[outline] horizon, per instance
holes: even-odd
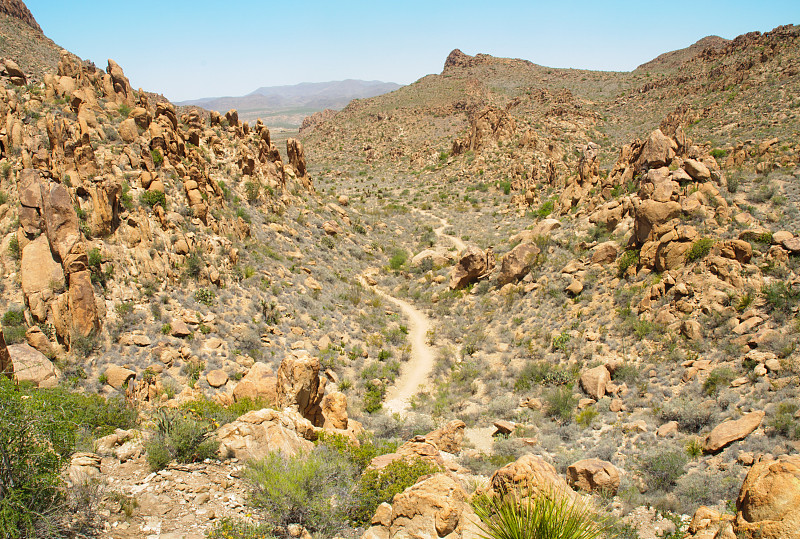
[[[290,5],[266,5],[248,0],[225,6],[211,2],[172,2],[167,4],[144,0],[132,11],[122,4],[93,1],[71,4],[49,0],[27,0],[26,4],[48,38],[67,50],[104,68],[108,57],[120,64],[134,87],[163,94],[174,102],[216,97],[242,97],[260,88],[348,80],[391,82],[406,86],[429,74],[440,73],[448,53],[457,48],[472,56],[480,53],[500,57],[524,59],[545,67],[626,72],[667,52],[683,49],[712,34],[727,39],[752,31],[767,32],[780,25],[800,23],[800,5],[784,0],[756,4],[744,1],[695,3],[675,1],[672,13],[692,13],[694,23],[676,24],[676,17],[662,15],[657,6],[643,6],[629,2],[592,3],[582,0],[559,6],[534,2],[507,2],[490,11],[477,1],[425,3],[417,0],[376,5],[359,0],[335,5],[316,0]],[[238,20],[265,21],[265,27],[248,30]],[[646,31],[640,39],[635,36],[638,29]]]

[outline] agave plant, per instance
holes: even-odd
[[[473,503],[474,509],[481,522],[478,526],[481,531],[480,539],[595,539],[612,537],[612,523],[609,518],[596,514],[588,504],[577,498],[572,499],[560,492],[543,492],[537,490],[532,496],[528,497],[512,492],[492,497],[483,496]]]

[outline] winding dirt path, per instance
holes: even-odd
[[[415,209],[415,211],[432,219],[437,220],[442,224],[438,228],[434,229],[435,234],[440,238],[445,238],[452,242],[456,248],[460,251],[464,250],[466,248],[466,244],[458,237],[450,235],[444,233],[444,230],[450,225],[446,219],[434,215],[424,210]]]

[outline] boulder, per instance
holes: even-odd
[[[569,285],[565,289],[566,292],[573,296],[577,296],[583,291],[584,287],[583,283],[578,279],[573,279]]]
[[[680,215],[681,213],[681,207],[680,203],[674,201],[662,202],[658,202],[654,200],[646,200],[634,205],[634,232],[637,242],[641,244],[649,240],[650,233],[655,228]]]
[[[26,332],[25,338],[28,344],[43,354],[47,355],[51,353],[52,349],[51,342],[38,326],[31,326]],[[0,372],[2,372],[1,368]]]
[[[225,385],[228,380],[228,376],[226,372],[220,369],[214,369],[216,370],[209,371],[206,375],[206,379],[208,383],[211,387],[218,388]]]
[[[696,511],[686,531],[685,539],[735,539],[736,535],[733,531],[733,516],[720,514],[719,512],[705,506],[701,506]]]
[[[531,267],[536,261],[541,251],[537,246],[531,243],[521,243],[515,247],[502,258],[500,273],[498,276],[498,284],[504,285],[522,278],[529,272]]]
[[[635,164],[637,169],[646,168],[650,169],[659,167],[668,166],[675,156],[675,152],[672,146],[672,141],[662,133],[660,129],[656,129],[648,137]]]
[[[711,173],[707,166],[701,162],[694,159],[686,159],[683,163],[683,168],[692,179],[699,181],[708,181],[711,177]]]
[[[611,382],[611,376],[606,366],[602,365],[583,371],[580,376],[580,385],[589,396],[596,400],[601,399],[606,393],[606,386]]]
[[[711,253],[725,258],[735,260],[742,264],[749,263],[752,257],[752,246],[748,241],[738,240],[728,240],[716,243],[712,248]]]
[[[77,485],[84,484],[91,480],[100,476],[101,470],[101,456],[93,453],[79,452],[72,455],[68,471],[68,475],[71,485]]]
[[[277,404],[280,409],[291,409],[297,411],[316,426],[321,426],[325,423],[321,408],[321,403],[325,389],[325,380],[320,378],[320,364],[319,359],[306,354],[299,357],[291,356],[285,358],[281,363],[277,376]]]
[[[53,259],[46,235],[42,235],[26,245],[22,251],[22,257],[20,265],[22,290],[33,318],[38,321],[44,321],[47,316],[48,304],[58,292],[65,290],[65,282],[64,275],[61,265]]]
[[[592,258],[591,260],[593,264],[606,264],[613,263],[616,259],[618,255],[618,247],[615,241],[609,241],[597,245],[593,250]]]
[[[381,504],[371,522],[372,526],[363,534],[362,539],[447,538],[456,539],[477,537],[481,534],[477,526],[479,519],[469,503],[467,494],[456,480],[447,474],[440,473],[425,478],[394,497],[391,505]]]
[[[270,367],[266,364],[261,362],[256,362],[250,368],[248,372],[239,382],[233,390],[233,397],[236,402],[246,398],[253,400],[264,400],[270,405],[277,405],[277,379],[273,374]]]
[[[181,319],[174,319],[170,324],[170,335],[175,337],[182,338],[189,336],[191,333],[191,331],[186,323]]]
[[[754,464],[748,473],[742,486],[737,501],[736,529],[737,537],[748,539],[800,539],[800,455],[785,455],[776,459],[765,459]]]
[[[706,438],[703,444],[703,450],[707,453],[716,453],[734,441],[740,440],[746,437],[759,427],[765,415],[765,411],[755,411],[744,415],[744,416],[738,420],[726,421],[716,426]]]
[[[291,456],[310,451],[314,446],[313,442],[317,437],[317,431],[311,423],[292,410],[280,412],[270,409],[263,409],[246,413],[233,422],[220,427],[217,432],[217,437],[220,442],[219,452],[220,458],[229,458],[233,457],[243,460],[263,458],[272,452],[280,452],[287,456]]]
[[[324,418],[323,428],[327,430],[343,430],[348,428],[347,398],[342,392],[334,392],[324,396],[321,403],[322,414]]]
[[[287,153],[288,159],[298,178],[303,178],[307,176],[307,168],[303,145],[299,140],[292,138],[287,138]]]
[[[433,444],[441,451],[455,454],[460,452],[465,433],[466,425],[462,420],[454,420],[439,428],[425,435],[425,441]]]
[[[479,278],[487,273],[490,265],[488,261],[487,253],[473,246],[468,246],[461,254],[458,262],[451,271],[449,285],[450,289],[459,289],[464,287],[471,283],[476,282]]]
[[[591,493],[596,492],[611,495],[616,495],[620,482],[620,477],[619,472],[615,466],[609,462],[594,458],[589,459],[584,459],[574,463],[567,468],[567,481],[571,487],[579,489]]]
[[[108,384],[114,388],[114,389],[121,390],[125,388],[130,380],[135,378],[136,374],[134,371],[117,365],[110,365],[105,372],[105,376]]]
[[[139,135],[138,128],[136,122],[133,118],[128,118],[121,123],[118,129],[118,133],[120,137],[124,142],[128,143],[132,143],[137,139]]]
[[[45,355],[27,344],[16,344],[7,346],[7,350],[10,358],[15,379],[20,382],[31,382],[41,388],[51,388],[57,385],[61,377],[61,373]]]
[[[501,494],[511,491],[519,490],[526,495],[532,495],[537,492],[547,494],[555,492],[564,493],[574,499],[578,495],[571,490],[566,482],[557,472],[554,467],[538,456],[532,454],[528,454],[521,457],[516,461],[497,470],[490,478],[490,486],[492,491],[497,494]]]

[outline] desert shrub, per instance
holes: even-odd
[[[779,403],[775,414],[769,419],[768,424],[772,429],[772,433],[781,435],[795,440],[800,439],[800,422],[796,419],[795,415],[799,407],[797,403],[791,402],[783,402]]]
[[[769,310],[775,315],[789,316],[800,299],[800,289],[796,289],[782,281],[775,281],[762,287],[761,291],[761,295],[765,301]]]
[[[577,400],[573,394],[571,385],[556,387],[545,393],[544,399],[545,403],[545,415],[563,423],[567,423],[571,421],[573,412],[577,404]]]
[[[638,267],[640,256],[639,250],[630,249],[625,251],[618,261],[618,275],[623,276],[627,271],[631,267]]]
[[[714,243],[713,239],[709,238],[701,238],[692,243],[692,245],[686,253],[685,258],[686,262],[693,262],[703,258],[708,255]]]
[[[211,290],[205,288],[201,288],[195,291],[194,298],[197,302],[207,306],[213,306],[215,302],[216,294]]]
[[[589,505],[579,500],[572,500],[563,494],[555,492],[540,492],[533,496],[529,497],[513,493],[491,497],[481,495],[475,498],[472,503],[480,522],[478,526],[481,532],[479,536],[483,539],[532,539],[536,538],[559,539],[594,539],[606,536],[612,529],[613,523],[611,519],[594,513]]]
[[[183,403],[180,408],[185,412],[193,414],[197,419],[211,423],[215,426],[223,425],[232,422],[249,411],[258,410],[271,406],[266,400],[245,398],[239,399],[235,402],[227,407],[222,405],[217,401],[204,397]]]
[[[576,423],[584,427],[588,427],[592,424],[599,414],[598,410],[595,407],[591,406],[582,410],[576,415],[575,420]]]
[[[711,150],[710,155],[716,159],[718,159],[723,158],[727,156],[727,152],[725,149],[719,148],[715,148]]]
[[[148,464],[153,471],[162,469],[173,459],[181,463],[197,462],[209,458],[215,458],[218,446],[217,442],[209,438],[214,426],[206,420],[199,420],[189,414],[179,411],[160,408],[154,412],[153,419],[157,430],[146,446]]]
[[[155,207],[153,206],[160,205],[163,209],[167,209],[166,197],[165,193],[161,191],[146,191],[140,195],[140,203],[144,206]]]
[[[216,522],[213,528],[206,533],[206,539],[271,539],[273,536],[272,532],[273,528],[270,524],[264,523],[250,522],[240,519],[224,518]]]
[[[703,391],[708,395],[716,395],[720,390],[728,385],[736,376],[735,372],[731,369],[727,367],[721,367],[713,369],[703,384]]]
[[[389,261],[389,265],[391,269],[396,271],[401,269],[406,263],[408,259],[408,254],[405,250],[401,249],[395,249]]]
[[[349,517],[359,526],[368,524],[380,504],[384,502],[390,502],[394,496],[414,484],[423,476],[435,473],[441,470],[436,465],[419,459],[409,461],[398,459],[381,469],[366,471],[359,480],[355,489],[352,505],[349,512]]]
[[[542,219],[547,217],[554,211],[556,199],[552,198],[543,203],[538,210],[534,211],[534,215]]]
[[[255,201],[258,198],[260,190],[260,183],[253,181],[249,181],[245,183],[245,191],[246,199],[251,203]]]
[[[536,385],[551,385],[560,386],[570,384],[577,378],[577,372],[575,369],[552,364],[546,361],[534,361],[526,364],[518,375],[514,387],[515,391],[528,391]]]
[[[366,383],[363,401],[364,410],[368,413],[374,413],[382,408],[382,401],[384,394],[383,385],[378,386],[370,381]]]
[[[710,474],[706,472],[694,472],[683,475],[677,479],[673,492],[678,499],[679,503],[678,511],[684,514],[692,514],[700,505],[712,506],[721,501],[729,502],[736,499],[743,480],[743,471],[740,466],[732,465],[725,472]]]
[[[740,179],[736,176],[731,175],[727,179],[727,189],[729,193],[733,194],[737,192],[740,185]]]
[[[10,308],[2,317],[2,329],[5,340],[7,344],[16,344],[24,341],[27,328],[25,320],[24,311],[21,309]]]
[[[150,151],[153,162],[156,167],[160,167],[163,163],[164,159],[162,154],[159,149],[154,148]]]
[[[352,499],[352,488],[356,480],[356,471],[351,462],[340,454],[324,446],[318,446],[310,453],[289,457],[277,452],[271,453],[263,459],[249,462],[244,475],[250,486],[250,504],[263,511],[265,519],[275,526],[274,531],[281,533],[291,523],[300,523],[313,534],[323,537],[330,537],[342,530],[347,519],[347,511]]]
[[[656,490],[669,491],[676,485],[677,481],[684,473],[684,467],[688,462],[689,458],[685,451],[680,448],[669,448],[657,447],[645,453],[639,457],[638,462],[639,471],[644,475],[647,484]]]
[[[16,237],[16,233],[9,242],[8,247],[8,252],[12,259],[17,260],[21,260],[21,250],[17,236]]]
[[[676,421],[681,430],[696,433],[712,422],[716,414],[716,410],[712,407],[704,406],[699,402],[685,398],[679,398],[671,401],[662,408],[659,414],[661,419],[665,421]]]

